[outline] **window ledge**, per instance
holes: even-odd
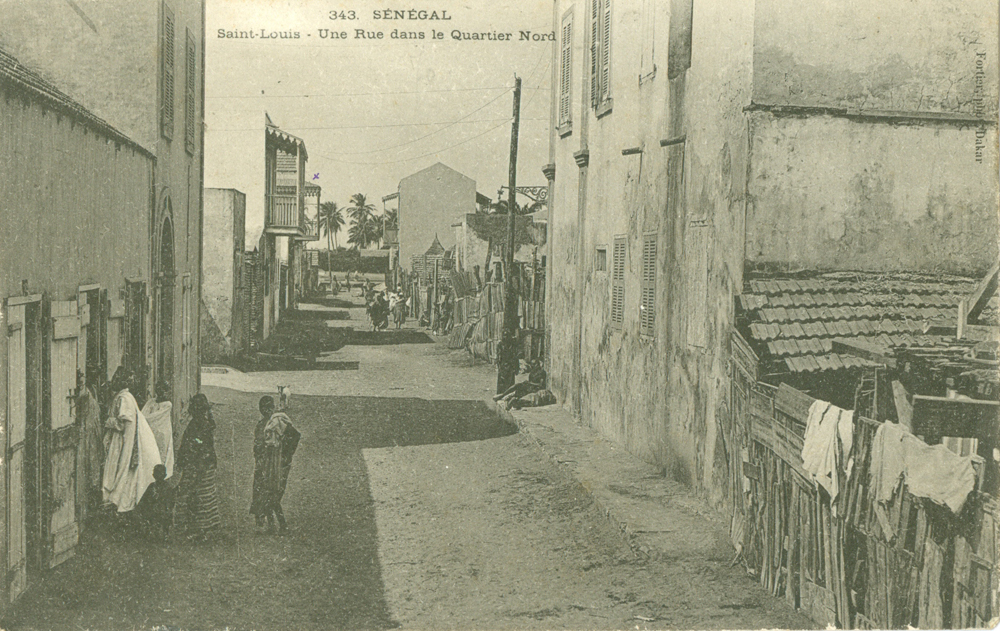
[[[572,121],[567,121],[557,126],[557,132],[560,138],[564,138],[572,134]]]
[[[596,117],[599,119],[611,113],[613,105],[613,99],[609,98],[599,104],[596,109]]]

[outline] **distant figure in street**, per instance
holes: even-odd
[[[255,427],[253,452],[255,461],[252,502],[250,508],[250,514],[254,516],[259,531],[263,531],[266,525],[268,532],[274,532],[276,520],[279,534],[285,534],[287,526],[280,503],[284,494],[293,456],[297,448],[301,435],[292,425],[288,415],[276,411],[273,397],[265,396],[259,400],[260,419]]]
[[[155,437],[130,390],[134,387],[134,375],[124,367],[119,367],[112,379],[112,390],[117,393],[111,403],[105,425],[105,456],[102,480],[103,501],[114,505],[119,513],[125,513],[133,510],[148,486],[153,483],[152,469],[161,462]]]
[[[147,488],[138,505],[137,510],[140,520],[140,525],[145,535],[159,541],[165,541],[170,530],[172,504],[171,500],[172,490],[166,481],[167,473],[166,467],[161,464],[153,467],[153,474],[154,482]]]
[[[396,330],[397,328],[398,331],[405,322],[406,314],[406,305],[402,296],[398,293],[394,293],[390,295],[389,304]]]
[[[194,531],[190,536],[195,539],[205,539],[221,527],[222,523],[219,509],[215,480],[217,460],[214,444],[214,434],[215,424],[209,401],[204,394],[198,393],[192,397],[188,411],[191,417],[183,436],[177,456],[177,466],[181,470],[182,478],[178,491],[185,501]]]

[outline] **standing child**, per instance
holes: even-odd
[[[268,532],[274,532],[276,520],[279,534],[283,534],[288,530],[280,503],[286,488],[292,458],[302,435],[292,426],[289,416],[281,412],[275,412],[274,398],[265,395],[259,402],[260,419],[255,427],[253,452],[255,460],[253,490],[253,494],[250,512],[255,518],[259,531],[263,531],[266,523]]]
[[[154,482],[147,487],[137,507],[141,525],[145,533],[152,538],[159,541],[166,541],[171,522],[171,490],[166,482],[167,472],[164,464],[156,464],[152,472]]]

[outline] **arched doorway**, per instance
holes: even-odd
[[[156,280],[157,286],[156,363],[156,379],[171,381],[173,370],[174,351],[173,336],[175,271],[174,264],[174,248],[173,229],[170,212],[171,205],[168,197],[165,202],[165,213],[160,234]]]

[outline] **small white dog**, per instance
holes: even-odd
[[[276,411],[283,411],[289,408],[290,400],[292,392],[290,385],[286,385],[282,386],[278,386],[278,394],[277,407]]]

